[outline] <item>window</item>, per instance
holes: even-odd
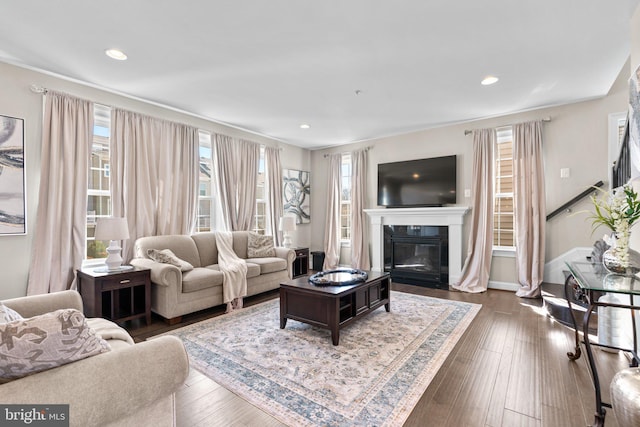
[[[260,150],[260,154],[256,192],[256,202],[254,228],[253,231],[263,235],[266,233],[266,215],[267,205],[265,197],[265,147],[261,145]]]
[[[94,132],[91,153],[88,184],[87,217],[86,252],[86,259],[101,259],[107,256],[106,249],[108,242],[94,240],[95,229],[98,218],[111,216],[110,179],[110,107],[94,104]]]
[[[204,232],[211,231],[212,218],[213,212],[212,179],[213,164],[212,163],[212,155],[211,134],[201,131],[199,133],[199,180],[198,203],[198,210],[196,228],[196,232]]]
[[[512,128],[497,128],[497,133],[496,144],[494,152],[495,165],[494,170],[494,233],[493,244],[495,250],[500,248],[511,249],[514,247],[514,207],[513,190],[514,186],[513,177],[513,147]]]
[[[350,154],[342,154],[341,180],[342,189],[340,210],[341,214],[340,227],[340,233],[342,244],[350,244],[351,222],[351,183],[352,167]]]

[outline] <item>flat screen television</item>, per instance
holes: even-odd
[[[456,155],[390,163],[378,164],[378,205],[388,207],[430,207],[456,203]]]

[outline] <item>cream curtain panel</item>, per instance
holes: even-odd
[[[150,235],[189,234],[193,231],[197,216],[197,200],[199,175],[199,138],[197,128],[166,121],[120,109],[114,108],[111,115],[111,188],[113,216],[127,218],[131,238],[123,242],[123,251],[122,256],[125,262],[133,258],[133,246],[137,238]]]
[[[540,285],[543,279],[545,252],[545,212],[546,208],[545,199],[544,170],[542,146],[542,121],[535,121],[514,125],[513,131],[514,141],[514,191],[516,264],[519,283],[521,287],[516,294],[521,297],[535,298],[540,296]]]
[[[224,135],[214,134],[214,171],[216,178],[216,189],[220,203],[222,218],[222,226],[226,231],[253,230],[255,210],[258,166],[260,155],[260,147],[258,143],[242,140],[237,141],[230,137]]]
[[[368,241],[368,231],[366,217],[364,210],[365,206],[367,171],[368,152],[367,148],[351,152],[352,170],[351,218],[351,241],[352,259],[351,264],[353,268],[368,270],[370,269],[370,263]]]
[[[283,193],[282,168],[280,156],[280,149],[272,147],[265,147],[265,195],[267,203],[266,234],[274,236],[274,246],[281,246],[282,242],[281,234],[278,229],[279,223],[279,219],[283,214]]]
[[[324,241],[325,261],[324,259],[323,269],[328,270],[336,268],[339,264],[340,252],[340,215],[341,193],[341,168],[342,158],[341,154],[332,154],[328,156],[329,161],[327,187],[326,214],[326,220]]]
[[[471,227],[468,245],[467,257],[463,267],[460,282],[452,285],[453,289],[473,293],[479,293],[487,290],[489,280],[493,245],[493,151],[496,138],[495,129],[481,129],[473,132],[473,175],[472,194],[473,206]]]
[[[93,130],[93,103],[63,94],[50,91],[45,96],[45,101],[42,136],[41,170],[38,209],[34,240],[34,250],[30,270],[27,291],[28,295],[40,294],[60,291],[75,287],[74,273],[81,266],[84,256],[86,233],[87,185]]]

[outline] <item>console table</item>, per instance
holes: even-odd
[[[632,356],[631,366],[636,367],[640,361],[636,352],[637,346],[637,336],[634,310],[640,309],[638,298],[640,294],[640,277],[635,276],[629,277],[609,273],[601,266],[586,262],[568,262],[567,265],[579,288],[575,290],[571,287],[568,279],[565,283],[565,297],[570,308],[572,299],[569,293],[574,293],[573,297],[579,298],[585,301],[588,305],[582,326],[583,330],[583,337],[582,341],[584,345],[589,364],[595,391],[596,410],[595,415],[595,426],[603,426],[606,412],[605,407],[611,408],[611,404],[602,401],[600,384],[597,367],[593,353],[592,346],[604,347],[629,352]],[[629,309],[632,322],[633,342],[633,349],[616,347],[598,342],[593,342],[589,337],[589,321],[593,312],[598,307],[612,307]],[[579,331],[573,311],[569,309],[574,326],[575,336],[575,350],[566,354],[572,360],[576,360],[581,357]],[[607,293],[613,293],[627,295],[629,299],[629,304],[609,303],[599,298]]]

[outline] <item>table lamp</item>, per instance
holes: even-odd
[[[291,216],[284,216],[280,217],[279,224],[279,230],[283,232],[283,236],[284,238],[283,243],[284,247],[289,248],[291,247],[291,240],[290,233],[296,229],[296,224],[295,217]]]
[[[102,271],[106,271],[110,272],[131,269],[130,265],[122,267],[121,246],[120,248],[119,241],[129,238],[128,224],[126,218],[114,217],[109,217],[105,218],[98,218],[95,231],[95,240],[110,240],[109,246],[106,250],[108,254],[106,261],[106,267],[98,270]]]

